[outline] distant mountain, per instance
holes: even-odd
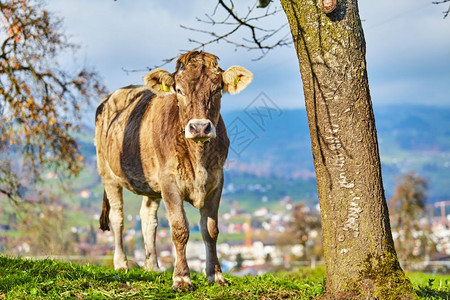
[[[450,199],[450,191],[448,187],[450,183],[450,107],[409,106],[382,106],[374,108],[380,148],[383,176],[387,197],[392,194],[395,183],[394,179],[403,173],[414,171],[426,179],[429,184],[429,194],[430,202]],[[300,178],[307,179],[314,175],[314,169],[306,113],[305,109],[283,110],[276,108],[271,110],[265,109],[255,110],[250,109],[223,114],[231,142],[228,170],[232,172],[247,172],[261,177]]]
[[[230,140],[229,163],[230,169],[235,169],[235,167],[242,164],[262,175],[272,175],[280,177],[291,177],[301,174],[306,177],[314,176],[314,169],[311,150],[311,145],[305,110],[285,110],[278,113],[268,114],[262,119],[243,111],[227,113],[223,115]]]

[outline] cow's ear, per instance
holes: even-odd
[[[174,84],[175,82],[173,76],[167,71],[163,69],[159,68],[152,71],[143,77],[144,84],[149,87],[151,91],[159,95],[166,95],[174,93]]]
[[[253,74],[248,70],[240,66],[231,66],[222,74],[223,80],[223,91],[232,94],[236,94],[240,92],[246,88],[250,84],[253,79]]]

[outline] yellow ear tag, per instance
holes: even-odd
[[[165,92],[169,92],[169,87],[167,86],[163,83],[161,83],[160,86],[160,90]]]
[[[234,86],[238,86],[237,85],[239,82],[241,78],[240,77],[239,75],[234,81]]]

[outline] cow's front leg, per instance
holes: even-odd
[[[158,225],[157,214],[158,209],[160,204],[160,199],[152,200],[144,196],[142,202],[140,213],[142,227],[142,231],[144,240],[145,248],[145,258],[144,269],[148,271],[158,271],[159,269],[157,257],[156,246],[156,234]]]
[[[221,267],[218,259],[216,247],[218,234],[219,234],[218,225],[218,211],[222,187],[223,182],[212,194],[209,198],[205,200],[205,206],[200,209],[201,217],[201,230],[206,249],[206,272],[207,278],[209,283],[215,282],[220,285],[226,285],[227,283],[222,273]]]
[[[115,244],[114,255],[114,266],[115,270],[128,270],[127,258],[125,253],[123,249],[123,243],[122,236],[124,224],[123,198],[122,193],[122,187],[118,186],[115,184],[105,184],[105,190],[107,197],[109,201],[110,207],[109,217],[114,237]]]
[[[192,284],[190,278],[190,274],[186,257],[186,247],[189,237],[189,228],[183,205],[183,200],[177,188],[173,186],[162,186],[162,194],[167,213],[171,232],[171,236],[175,249],[176,253],[172,288],[176,290],[179,288],[183,289],[190,288]]]

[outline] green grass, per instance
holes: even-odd
[[[407,272],[407,276],[413,283],[415,287],[416,293],[420,298],[429,299],[450,299],[450,275],[443,275],[427,274],[416,272]]]
[[[174,292],[171,287],[172,281],[170,272],[157,273],[153,272],[146,272],[139,268],[124,272],[118,272],[113,270],[92,265],[79,265],[51,260],[28,260],[20,258],[16,259],[0,256],[0,299],[150,299],[295,299],[312,299],[323,292],[324,276],[324,268],[313,269],[305,268],[295,272],[282,272],[254,277],[245,277],[225,276],[230,284],[227,288],[208,284],[204,275],[197,273],[190,274],[194,286],[190,292]],[[409,274],[419,297],[426,299],[450,299],[450,276],[440,276],[416,273]]]

